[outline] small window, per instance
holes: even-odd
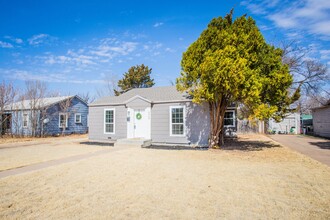
[[[68,127],[68,119],[67,114],[63,113],[60,113],[59,116],[59,126],[60,128],[64,128]]]
[[[235,112],[233,111],[226,111],[224,117],[224,126],[229,127],[234,127],[235,125]]]
[[[26,114],[23,114],[23,126],[24,128],[28,127],[28,114],[24,113]]]
[[[170,110],[170,134],[173,136],[182,136],[185,134],[184,127],[184,107],[171,107]]]
[[[105,123],[104,122],[105,128],[105,133],[109,133],[111,134],[115,133],[114,130],[114,110],[112,109],[107,109],[106,108],[104,117]]]
[[[76,113],[75,116],[75,123],[81,123],[81,114],[80,113]]]

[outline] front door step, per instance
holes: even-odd
[[[122,147],[126,146],[139,147],[147,147],[151,145],[151,139],[137,138],[129,138],[127,139],[119,139],[115,142],[114,147]]]

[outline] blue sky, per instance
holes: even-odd
[[[50,89],[59,92],[63,95],[89,92],[93,94],[105,87],[104,81],[113,78],[120,79],[122,75],[131,66],[144,63],[153,69],[152,74],[157,86],[169,85],[180,75],[180,63],[182,54],[192,42],[196,40],[212,18],[225,15],[234,7],[236,16],[247,14],[253,17],[268,42],[276,44],[284,40],[288,41],[295,40],[302,46],[310,49],[310,58],[318,59],[330,66],[330,0],[281,1],[277,0],[262,1],[258,0],[232,1],[221,0],[215,1],[111,1],[92,0],[94,1],[32,0],[19,1],[15,0],[0,0],[0,81],[12,82],[23,90],[25,80],[39,80],[47,82]]]

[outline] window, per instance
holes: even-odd
[[[24,128],[28,127],[28,114],[24,113],[26,114],[23,114],[23,126]]]
[[[68,127],[68,119],[67,114],[63,113],[60,113],[59,116],[59,127],[61,128]]]
[[[184,116],[184,107],[180,106],[178,107],[170,107],[170,135],[173,136],[181,136],[185,135],[184,122],[185,121]]]
[[[225,112],[224,119],[224,126],[227,127],[234,127],[235,125],[235,111],[233,110],[229,110]]]
[[[115,115],[114,109],[105,109],[104,118],[105,121],[104,126],[104,130],[105,128],[104,132],[109,134],[113,134],[115,133],[115,129],[114,125],[115,121],[114,113]]]
[[[80,113],[76,113],[75,116],[75,123],[81,123],[81,114]]]

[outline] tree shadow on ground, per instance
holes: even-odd
[[[85,142],[80,142],[80,144],[85,145],[90,145],[105,146],[114,147],[114,143],[99,142],[91,141],[83,141]]]
[[[222,149],[225,150],[231,150],[250,151],[259,151],[265,149],[280,147],[282,147],[280,145],[275,143],[271,141],[258,141],[233,139],[229,139],[231,140],[226,140],[225,144]]]
[[[325,149],[330,150],[330,141],[325,141],[327,142],[308,142],[312,145],[314,145],[322,149]]]
[[[230,150],[251,151],[260,151],[264,149],[274,148],[281,147],[280,145],[275,143],[271,141],[256,141],[246,140],[232,139],[228,139],[225,141],[225,145],[220,149],[223,150]],[[165,145],[167,146],[159,145],[150,145],[152,146],[145,147],[143,148],[149,149],[170,150],[207,150],[210,148],[206,147],[199,147],[179,146],[175,146]]]
[[[210,148],[206,147],[196,147],[182,146],[178,146],[172,145],[174,146],[168,145],[150,145],[152,146],[144,147],[142,148],[149,149],[166,150],[207,150]]]

